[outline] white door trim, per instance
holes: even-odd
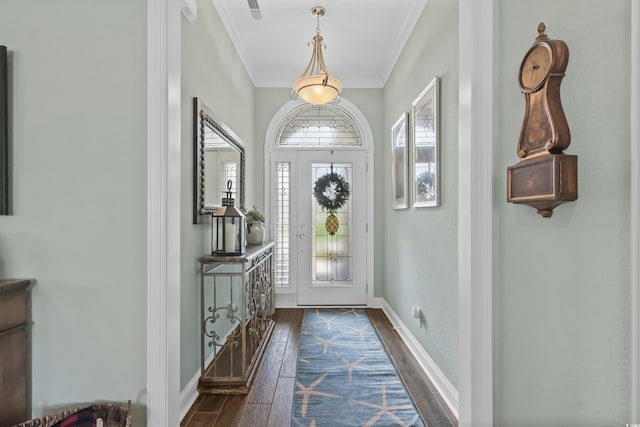
[[[459,394],[459,427],[489,427],[493,425],[493,230],[493,108],[494,0],[459,0],[459,166],[458,280],[459,346],[458,388]]]
[[[367,281],[367,306],[375,306],[374,285],[374,237],[375,233],[374,216],[374,179],[375,175],[374,164],[374,142],[373,133],[367,119],[360,109],[342,97],[339,105],[352,116],[359,125],[362,132],[364,145],[367,153],[367,180],[366,185],[367,197],[366,220],[368,225],[367,242],[367,259],[366,263]],[[272,184],[274,180],[271,169],[274,151],[280,151],[275,149],[277,133],[282,123],[291,112],[305,102],[300,100],[291,100],[284,104],[274,115],[270,122],[266,132],[264,146],[264,161],[265,185],[264,189],[265,209],[270,212],[272,200]],[[270,240],[273,234],[270,226],[266,233],[266,239]],[[293,300],[287,300],[286,306],[295,306],[295,294]],[[276,292],[276,304],[279,304],[278,296]]]
[[[640,141],[640,6],[637,1],[631,1],[631,50],[630,54],[631,62],[631,77],[630,88],[631,92],[630,119],[631,186],[630,198],[631,202],[631,303],[631,392],[631,423],[640,423],[640,274]]]
[[[181,23],[179,0],[147,0],[147,66],[147,289],[147,391],[147,425],[162,427],[176,427],[179,423],[180,381],[179,377],[180,369],[180,204],[181,181],[180,177],[181,149],[180,139],[181,99],[180,95],[181,49],[180,31]]]

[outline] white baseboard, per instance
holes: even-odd
[[[280,292],[282,293],[275,292],[275,308],[293,308],[297,307],[296,296],[294,293],[288,292]]]
[[[381,309],[387,304],[385,299],[380,297],[374,297],[372,300],[370,306],[369,304],[369,308]]]
[[[417,361],[440,394],[445,402],[456,418],[458,418],[458,392],[428,353],[411,333],[406,326],[384,298],[375,298],[380,301],[380,305],[390,321]]]

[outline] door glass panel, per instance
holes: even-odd
[[[353,244],[352,231],[352,196],[348,199],[344,206],[335,212],[335,218],[330,218],[330,214],[320,205],[312,194],[312,255],[312,286],[352,286],[353,267],[352,250]],[[313,163],[311,170],[313,184],[321,177],[331,172],[332,166],[334,172],[343,177],[352,189],[353,168],[350,163],[331,164],[327,163]],[[334,221],[337,219],[338,227],[335,231],[335,222],[332,226],[327,221]]]
[[[290,286],[290,204],[291,200],[290,187],[290,162],[276,162],[276,187],[275,238],[275,267],[274,271],[275,277],[275,285],[281,287]]]

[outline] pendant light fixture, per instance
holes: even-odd
[[[316,35],[312,38],[313,50],[311,58],[305,70],[300,78],[293,84],[292,97],[298,97],[311,104],[325,104],[334,100],[339,96],[343,88],[342,82],[338,79],[328,74],[324,61],[322,52],[323,44],[323,39],[320,34],[319,19],[325,15],[325,8],[318,6],[311,9],[311,13],[317,20]]]

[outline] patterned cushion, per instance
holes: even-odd
[[[73,414],[67,418],[56,424],[52,427],[95,427],[98,416],[96,412],[93,408],[87,408],[77,412]]]

